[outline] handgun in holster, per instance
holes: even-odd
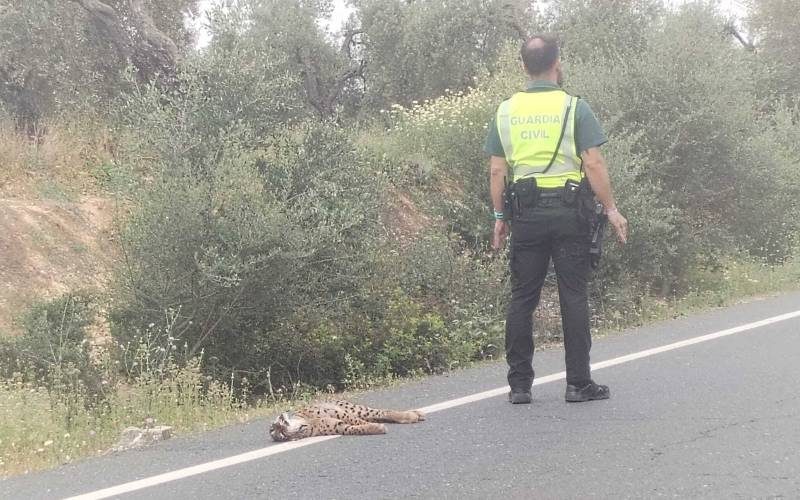
[[[602,255],[602,243],[605,229],[608,219],[604,212],[604,206],[598,202],[595,206],[594,220],[592,222],[592,230],[589,253],[591,267],[595,270],[599,268]]]

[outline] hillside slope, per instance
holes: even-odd
[[[108,275],[109,266],[115,253],[111,225],[114,209],[111,200],[97,197],[85,197],[74,203],[42,200],[0,199],[0,336],[19,332],[19,317],[31,303],[64,293],[70,290],[95,289],[102,286]]]

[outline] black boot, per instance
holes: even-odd
[[[530,404],[532,400],[532,396],[530,391],[516,391],[512,390],[508,396],[509,401],[513,404]]]
[[[593,381],[581,387],[573,385],[567,385],[565,400],[568,402],[583,402],[597,400],[610,399],[610,391],[608,386],[597,384]]]

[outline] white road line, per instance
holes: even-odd
[[[795,318],[800,316],[800,310],[755,322],[705,335],[642,351],[600,362],[590,365],[593,371],[633,361],[666,352],[754,329]],[[489,398],[507,394],[509,389],[505,386],[499,388],[432,405],[419,410],[429,413],[440,411]],[[540,385],[566,378],[566,372],[558,373],[535,379],[533,386]]]
[[[498,388],[440,403],[421,408],[418,410],[428,413],[434,413],[466,404],[502,395],[506,395],[509,391],[508,385]],[[533,384],[534,386],[565,379],[567,373],[562,371],[558,373],[542,377],[536,378]]]
[[[189,467],[68,498],[67,500],[97,500],[119,495],[227,467],[259,459],[280,453],[341,437],[339,435],[310,438],[300,441],[283,443],[218,460]],[[592,365],[592,369],[597,370],[610,367],[716,339],[748,331],[795,318],[800,317],[800,310],[780,315],[705,335],[642,351],[600,362]],[[432,413],[506,394],[509,388],[502,387],[428,406],[419,409],[427,413]],[[534,386],[565,379],[565,371],[535,379]]]
[[[70,498],[71,499],[102,499],[127,493],[164,483],[243,463],[273,455],[294,449],[315,444],[340,437],[339,435],[309,438],[305,440],[283,443],[214,461],[126,483]]]

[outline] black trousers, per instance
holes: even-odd
[[[508,382],[513,391],[530,391],[534,376],[532,364],[534,349],[532,315],[539,302],[541,291],[552,257],[557,277],[565,348],[567,383],[582,386],[590,381],[589,353],[591,346],[587,286],[590,275],[589,246],[590,242],[588,223],[579,220],[577,209],[560,205],[552,207],[537,207],[525,211],[512,221],[510,263],[512,279],[512,298],[507,312],[506,331],[506,356],[509,367]]]

